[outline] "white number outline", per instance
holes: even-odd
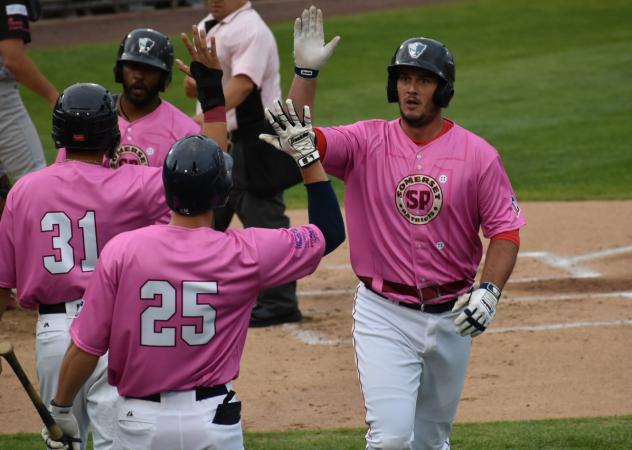
[[[46,270],[53,275],[60,274],[68,274],[75,266],[75,259],[74,248],[70,243],[73,237],[73,232],[72,221],[66,213],[61,211],[50,211],[43,216],[40,222],[40,230],[45,233],[57,231],[57,235],[52,235],[52,248],[59,251],[59,259],[55,254],[43,256],[43,264]],[[78,220],[78,226],[82,231],[83,237],[84,259],[80,260],[82,272],[89,272],[94,271],[98,257],[98,245],[96,227],[96,211],[88,210],[84,216]]]
[[[140,299],[154,301],[160,296],[160,305],[148,306],[141,314],[140,345],[151,347],[176,347],[176,334],[188,345],[193,346],[205,345],[211,341],[215,335],[216,310],[209,303],[198,304],[198,295],[217,295],[219,291],[217,281],[182,281],[180,292],[181,301],[179,313],[181,317],[202,319],[202,329],[198,333],[196,325],[180,325],[180,332],[176,333],[176,327],[160,326],[160,331],[156,331],[158,328],[156,322],[168,321],[178,313],[178,292],[172,284],[165,280],[147,280],[140,288]]]

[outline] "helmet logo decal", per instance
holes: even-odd
[[[443,201],[443,192],[438,182],[431,176],[418,174],[406,176],[397,184],[395,199],[398,210],[403,217],[409,222],[414,225],[424,225],[435,219],[438,215],[442,207]]]
[[[139,54],[149,54],[153,47],[154,47],[155,43],[152,39],[145,37],[143,37],[138,39]]]
[[[416,59],[423,54],[427,47],[427,45],[420,42],[414,42],[408,44],[408,52],[411,57],[415,59]]]

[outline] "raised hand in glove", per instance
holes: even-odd
[[[474,290],[469,296],[464,296],[457,301],[451,311],[456,311],[465,305],[465,308],[454,321],[457,331],[463,336],[471,335],[471,337],[475,337],[483,333],[488,327],[496,313],[496,308],[501,296],[501,291],[492,283],[481,283],[478,289]]]
[[[49,409],[53,418],[64,433],[62,440],[55,440],[51,437],[48,429],[44,427],[41,433],[42,438],[49,449],[80,450],[80,431],[76,419],[72,413],[72,407],[70,406],[63,407],[57,406],[51,402]]]
[[[306,167],[319,160],[320,156],[315,143],[315,134],[312,129],[310,108],[305,104],[303,115],[303,122],[299,119],[291,99],[286,99],[287,110],[287,114],[283,109],[281,102],[278,98],[275,102],[276,114],[271,113],[267,107],[265,110],[266,117],[277,135],[260,134],[259,138],[263,141],[290,155],[297,163],[300,168]]]
[[[319,70],[323,67],[333,53],[340,40],[339,36],[334,37],[326,46],[324,41],[323,18],[322,11],[313,6],[308,9],[303,10],[301,17],[296,19],[294,25],[294,51],[295,73],[300,77],[308,79],[316,78]]]
[[[186,65],[180,59],[176,59],[179,70],[195,80],[197,88],[197,96],[202,108],[202,112],[207,112],[217,106],[225,106],[225,100],[222,87],[222,70],[217,56],[215,38],[210,38],[210,46],[207,46],[206,34],[203,28],[198,29],[195,24],[192,28],[193,41],[190,40],[187,34],[183,33],[181,35],[184,44],[192,60],[191,66]]]

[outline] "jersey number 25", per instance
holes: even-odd
[[[167,321],[174,317],[176,313],[177,290],[166,280],[149,280],[141,287],[141,300],[154,300],[159,295],[162,300],[161,306],[150,306],[141,313],[141,345],[146,346],[175,347],[178,333],[182,340],[192,346],[207,344],[215,336],[215,329],[216,311],[210,304],[197,304],[198,295],[205,294],[216,295],[218,291],[218,283],[214,281],[182,281],[182,306],[180,310],[181,317],[194,318],[202,318],[202,329],[197,333],[195,325],[181,325],[179,334],[176,327],[162,327],[158,332],[155,321]]]

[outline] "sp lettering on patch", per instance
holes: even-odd
[[[409,222],[415,225],[424,225],[435,219],[438,215],[442,207],[443,201],[443,195],[442,190],[438,182],[432,177],[428,175],[417,174],[404,177],[397,185],[395,198],[397,208],[401,215]]]

